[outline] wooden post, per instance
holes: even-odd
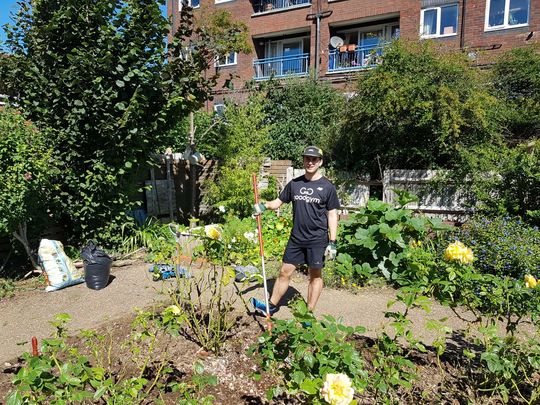
[[[152,196],[153,206],[155,210],[155,213],[156,217],[159,217],[160,213],[159,200],[155,175],[155,169],[151,167],[150,172],[152,188]]]
[[[191,218],[197,217],[196,206],[197,197],[196,199],[197,185],[197,168],[196,164],[189,163],[189,167],[191,190],[191,201],[190,214]],[[194,113],[190,111],[190,123],[189,136],[190,152],[191,154],[195,152],[195,136],[194,117]],[[194,221],[190,221],[190,224],[195,225]]]
[[[172,155],[172,151],[167,151],[166,156],[166,160],[167,182],[167,192],[168,190],[167,196],[168,204],[169,218],[170,222],[174,222],[173,201],[173,185],[171,173]]]

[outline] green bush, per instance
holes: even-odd
[[[537,337],[530,337],[526,339],[519,339],[513,336],[500,337],[496,326],[492,324],[486,327],[480,328],[481,335],[475,339],[475,343],[480,346],[483,350],[468,352],[470,359],[479,359],[481,367],[470,364],[464,366],[469,368],[473,377],[478,383],[478,391],[493,394],[499,394],[504,402],[507,403],[514,398],[518,397],[526,403],[532,404],[537,403],[540,398],[540,380],[534,376],[540,372],[540,343]]]
[[[140,248],[145,248],[147,253],[147,261],[155,263],[169,263],[173,261],[176,253],[176,246],[174,232],[178,229],[174,229],[168,224],[164,224],[155,218],[148,217],[142,226],[136,226],[131,221],[122,226],[122,240],[121,247],[124,252],[129,253],[133,252]]]
[[[270,141],[265,149],[267,155],[274,159],[290,159],[297,165],[302,165],[301,155],[303,150],[306,146],[315,144],[329,152],[333,144],[332,140],[344,108],[345,99],[341,93],[326,83],[322,83],[311,79],[300,79],[302,80],[271,81],[266,85],[265,112],[267,117],[266,122],[271,125],[270,134]]]
[[[46,224],[49,217],[47,209],[54,186],[52,180],[56,173],[56,164],[51,146],[45,134],[41,132],[31,123],[25,120],[22,115],[8,107],[0,109],[0,185],[0,237],[5,236],[16,239],[23,244],[27,254],[35,266],[34,254],[29,244],[27,234],[29,228],[30,232],[41,231],[41,227]]]
[[[456,159],[456,147],[460,145],[471,145],[490,140],[500,133],[500,108],[498,100],[493,96],[483,72],[471,68],[464,54],[439,50],[429,41],[410,43],[398,39],[385,49],[382,64],[358,78],[355,96],[348,102],[342,115],[345,119],[338,138],[334,140],[334,156],[343,166],[371,174],[371,178],[378,178],[386,168],[413,169],[423,169],[437,167],[447,167]]]
[[[414,215],[412,210],[404,208],[406,204],[414,199],[405,193],[401,193],[399,199],[399,205],[395,208],[389,204],[376,200],[371,200],[348,220],[343,222],[339,232],[340,238],[338,249],[337,263],[335,269],[336,273],[342,276],[355,279],[363,284],[372,278],[383,276],[390,282],[399,285],[405,285],[412,282],[407,271],[407,253],[410,244],[425,240],[428,231],[446,229],[439,218],[430,218]]]
[[[459,148],[459,160],[456,165],[448,175],[450,182],[461,186],[461,190],[468,199],[468,203],[477,211],[492,216],[508,215],[521,217],[530,223],[540,225],[540,162],[540,141],[534,139],[524,143],[510,147],[501,142],[497,142],[479,145],[469,148]]]
[[[224,118],[227,124],[224,137],[221,141],[222,160],[219,167],[219,171],[215,179],[207,182],[204,186],[208,191],[204,198],[207,204],[215,208],[222,206],[228,211],[242,217],[251,215],[252,207],[254,201],[252,181],[252,173],[259,173],[263,158],[263,150],[269,139],[269,127],[264,123],[266,116],[263,110],[262,95],[258,94],[251,96],[246,104],[237,106],[230,105],[226,108]],[[267,190],[261,190],[261,199],[275,198],[275,183],[271,182]]]
[[[493,80],[497,96],[504,101],[507,109],[505,116],[506,124],[509,132],[506,137],[511,141],[522,140],[533,137],[537,137],[540,132],[540,55],[539,51],[540,47],[536,44],[535,46],[520,47],[502,54],[492,70]]]
[[[456,232],[455,237],[473,249],[475,256],[475,268],[480,272],[502,277],[508,277],[521,280],[527,274],[531,274],[536,277],[540,276],[540,230],[536,227],[532,227],[515,217],[499,217],[491,218],[483,216],[475,216]]]
[[[199,110],[194,113],[195,140],[196,144],[196,150],[204,155],[207,159],[222,160],[224,151],[221,146],[225,132],[225,121],[217,114]],[[190,118],[186,117],[171,130],[168,135],[167,145],[171,147],[173,151],[184,152],[189,145]]]
[[[260,257],[257,226],[254,218],[248,217],[242,219],[230,214],[225,219],[224,223],[217,225],[208,225],[205,230],[201,228],[194,232],[202,237],[203,244],[194,251],[196,256],[201,255],[216,263],[260,266]],[[292,226],[291,212],[279,216],[273,211],[268,211],[262,214],[262,227],[265,258],[269,260],[280,260],[285,249]],[[211,226],[217,230],[216,239],[209,236]]]
[[[293,395],[297,395],[306,403],[321,404],[319,392],[323,385],[323,378],[330,373],[342,373],[351,378],[353,387],[359,392],[363,391],[368,385],[367,374],[363,366],[363,361],[359,353],[352,343],[348,341],[355,333],[364,333],[366,328],[345,326],[339,321],[327,315],[318,321],[308,309],[306,303],[300,299],[291,304],[294,319],[284,320],[274,320],[274,325],[271,332],[267,331],[258,339],[258,343],[251,346],[247,352],[251,355],[255,353],[260,355],[263,368],[277,371],[281,377],[279,386],[271,388],[269,394],[270,399],[284,390]],[[307,322],[311,323],[310,327],[302,326]]]

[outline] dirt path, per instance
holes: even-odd
[[[25,351],[30,351],[31,336],[35,336],[40,340],[51,335],[52,327],[49,323],[54,314],[65,312],[71,315],[70,327],[72,331],[87,328],[93,328],[105,322],[132,314],[135,308],[143,308],[164,299],[161,282],[153,282],[147,270],[150,265],[143,263],[126,267],[113,267],[112,272],[114,279],[105,289],[95,291],[87,288],[85,284],[70,287],[63,290],[48,293],[41,290],[36,290],[17,293],[14,297],[0,301],[0,365],[12,360]],[[361,325],[367,327],[369,335],[373,335],[387,321],[384,317],[388,301],[394,298],[394,291],[386,288],[380,289],[370,288],[362,289],[356,294],[345,291],[326,288],[321,297],[316,315],[328,314],[343,318],[344,323],[351,325]],[[447,324],[454,329],[464,328],[464,324],[447,308],[434,304],[432,313],[426,315],[423,311],[414,311],[411,316],[416,334],[428,343],[436,335],[428,333],[424,328],[425,320],[448,317]],[[301,275],[296,275],[292,282],[290,292],[300,292],[305,298],[307,291],[307,279]],[[251,285],[247,289],[246,300],[253,296],[263,298],[262,286]],[[286,307],[274,315],[278,318],[290,318],[290,313]]]

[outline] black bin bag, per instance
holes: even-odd
[[[111,257],[104,251],[98,247],[90,240],[83,248],[81,252],[81,256],[84,262],[85,280],[87,287],[91,289],[98,290],[106,287],[109,280],[112,261]]]

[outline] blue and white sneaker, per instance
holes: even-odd
[[[255,312],[263,316],[267,315],[266,309],[266,305],[264,302],[260,301],[253,297],[250,300],[250,302],[254,308]],[[274,306],[273,304],[269,303],[269,308],[270,316],[271,316],[279,310],[279,307]]]

